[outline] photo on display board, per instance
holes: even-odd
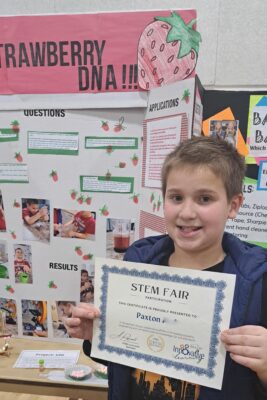
[[[22,214],[23,228],[22,232],[23,240],[28,240],[44,242],[48,243],[50,240],[50,206],[48,200],[41,199],[27,198],[22,198]]]
[[[94,301],[94,267],[93,265],[89,265],[83,264],[82,267],[81,272],[80,293],[80,302],[91,303],[95,302]]]
[[[129,246],[133,243],[134,239],[135,231],[135,224],[132,220],[128,219],[122,219],[108,218],[106,228],[106,257],[116,259],[122,259]]]
[[[2,195],[2,191],[0,189],[0,232],[6,232],[6,225],[4,209],[3,199]]]
[[[32,270],[32,261],[31,259],[32,255],[31,250],[31,246],[29,245],[19,244],[15,244],[14,247],[14,264],[15,282],[18,283],[29,283],[29,284],[33,283]]]
[[[5,298],[0,298],[0,309],[5,319],[1,322],[6,326],[2,326],[2,329],[3,333],[1,334],[12,335],[18,335],[17,314],[16,300]]]
[[[8,261],[8,257],[7,242],[3,240],[0,240],[0,279],[8,279],[9,277]]]
[[[52,319],[53,333],[53,337],[56,338],[68,338],[69,336],[65,327],[63,323],[64,317],[69,317],[71,314],[71,307],[76,305],[76,302],[72,301],[56,301],[51,304],[51,313]]]
[[[96,214],[94,211],[83,210],[79,211],[75,210],[70,210],[55,208],[53,211],[54,222],[53,227],[54,236],[58,237],[67,238],[73,238],[80,239],[95,240]]]
[[[46,337],[48,336],[47,319],[47,301],[28,300],[24,299],[25,300],[21,300],[22,312],[22,321],[23,335],[27,336]]]
[[[230,143],[235,147],[236,147],[237,141],[237,136],[239,121],[237,120],[210,120],[209,136],[214,137],[218,137]]]

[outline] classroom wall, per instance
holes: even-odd
[[[267,89],[267,81],[266,67],[267,59],[267,47],[264,42],[267,37],[267,11],[266,2],[261,0],[183,0],[94,0],[15,0],[1,1],[0,15],[20,15],[54,13],[76,13],[106,11],[164,9],[195,8],[198,14],[198,29],[202,36],[202,43],[199,55],[198,71],[202,84],[208,89]]]

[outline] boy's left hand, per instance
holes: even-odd
[[[236,362],[256,372],[263,385],[267,388],[267,329],[260,326],[248,325],[243,326],[226,330],[221,333],[221,340],[224,344],[226,349],[230,354],[231,358]]]

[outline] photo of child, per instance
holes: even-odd
[[[0,232],[5,232],[6,230],[6,224],[4,210],[3,199],[2,195],[2,191],[0,189]]]
[[[7,242],[3,240],[0,240],[0,279],[7,279],[9,278],[8,261],[8,255],[7,246]]]
[[[88,270],[84,268],[84,269],[81,270],[81,275],[80,294],[80,302],[91,303],[95,302],[94,301],[94,289],[93,276],[90,276]]]
[[[107,220],[106,233],[107,237],[106,248],[106,256],[110,258],[118,259],[122,260],[125,253],[129,246],[133,243],[134,239],[135,230],[135,226],[134,222],[129,219],[120,219],[108,218]]]
[[[22,311],[22,315],[23,335],[27,336],[48,337],[47,318],[47,301],[25,300],[21,300]]]
[[[46,243],[50,241],[50,209],[48,200],[27,198],[28,199],[22,199],[22,209],[23,231],[23,240],[33,240],[42,242],[46,242]]]
[[[51,305],[51,310],[53,329],[53,337],[58,338],[67,338],[71,337],[68,334],[63,322],[64,317],[69,317],[71,314],[71,307],[76,305],[76,302],[70,301],[57,301],[52,304]]]
[[[0,298],[0,309],[3,314],[4,312],[5,320],[5,334],[8,335],[17,335],[18,333],[17,316],[17,312],[16,301],[12,299],[2,298]]]
[[[67,238],[75,238],[82,239],[95,240],[96,213],[92,211],[79,211],[59,209],[54,209],[54,236],[62,237]]]
[[[14,245],[14,262],[15,282],[18,283],[33,283],[32,274],[31,250],[31,246],[27,245],[19,244],[18,245]]]

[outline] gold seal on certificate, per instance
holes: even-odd
[[[219,338],[220,332],[229,327],[235,281],[235,276],[230,274],[193,270],[135,263],[102,258],[97,258],[95,269],[95,304],[100,310],[101,314],[100,318],[94,321],[94,331],[91,356],[164,375],[219,389],[221,388],[225,359],[225,350]]]

